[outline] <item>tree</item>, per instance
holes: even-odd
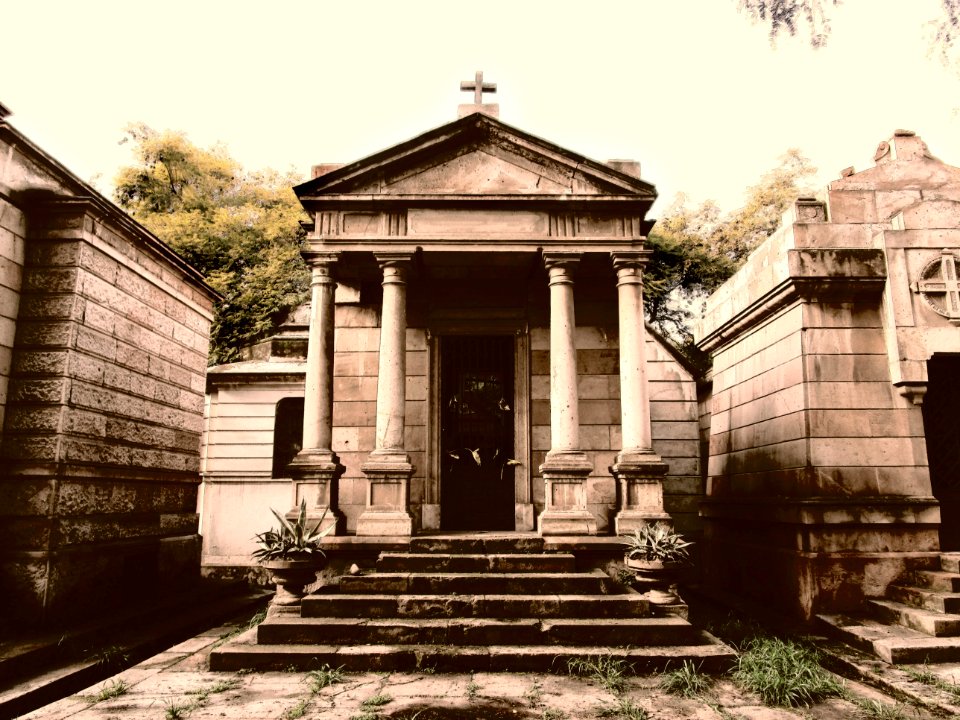
[[[812,48],[817,48],[826,44],[830,33],[830,10],[834,7],[841,5],[841,0],[737,0],[739,10],[746,13],[754,23],[769,24],[772,43],[784,31],[795,37],[799,24],[804,23],[808,28]],[[945,62],[949,62],[950,54],[960,36],[960,0],[941,0],[942,14],[940,18],[933,21],[933,30],[930,37],[931,47],[939,52]]]
[[[723,216],[714,202],[708,201],[693,209],[687,207],[687,198],[681,194],[657,223],[647,240],[647,246],[654,251],[645,276],[645,308],[649,320],[660,332],[678,342],[681,348],[691,348],[693,339],[690,329],[691,308],[702,301],[741,266],[749,254],[778,229],[783,214],[800,196],[809,192],[808,184],[816,170],[798,150],[792,149],[780,158],[780,163],[761,178],[760,182],[748,189],[745,206]]]
[[[133,142],[136,164],[121,169],[116,180],[115,196],[119,205],[196,267],[223,297],[212,326],[211,359],[215,364],[239,359],[241,348],[268,333],[286,310],[306,300],[309,295],[309,274],[299,253],[304,236],[298,221],[306,217],[290,187],[300,181],[296,176],[273,171],[245,172],[221,145],[206,150],[193,145],[184,133],[167,131],[161,133],[141,124],[129,126],[123,142]]]

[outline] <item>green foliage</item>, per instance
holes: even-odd
[[[848,697],[848,700],[857,706],[863,716],[875,720],[907,720],[907,716],[905,712],[905,708],[902,704],[898,703],[891,705],[875,700],[871,700],[854,697]]]
[[[600,717],[606,717],[617,718],[620,720],[650,720],[650,715],[646,710],[628,698],[619,697],[614,705],[602,708],[597,715]]]
[[[306,502],[302,499],[297,520],[292,522],[271,508],[271,512],[280,523],[280,528],[273,528],[257,535],[256,540],[259,546],[251,555],[260,562],[272,560],[287,560],[297,558],[308,558],[318,555],[322,557],[326,556],[321,547],[323,538],[335,529],[335,525],[330,525],[322,530],[320,528],[326,516],[326,509],[321,517],[312,528],[308,528]]]
[[[91,696],[83,696],[83,699],[92,704],[116,698],[124,695],[128,693],[131,686],[125,681],[121,679],[111,681],[102,685],[96,694]]]
[[[709,677],[699,672],[698,667],[691,661],[685,660],[680,668],[666,673],[660,679],[659,686],[670,693],[690,698],[699,697],[709,689],[711,683]]]
[[[723,216],[715,203],[708,201],[695,208],[688,208],[685,196],[680,195],[655,225],[645,244],[654,252],[644,276],[644,306],[648,319],[658,331],[677,342],[682,348],[691,346],[693,338],[689,328],[692,310],[736,271],[751,252],[776,230],[783,214],[800,196],[809,191],[806,185],[816,170],[798,150],[790,149],[780,160],[778,166],[763,175],[759,183],[748,189],[744,206]]]
[[[387,704],[392,701],[393,697],[379,692],[378,694],[361,702],[361,707],[365,709],[380,707]]]
[[[807,706],[827,698],[844,695],[844,687],[837,679],[819,665],[819,655],[815,649],[791,640],[783,641],[776,638],[758,637],[747,642],[739,658],[734,678],[741,686],[759,695],[766,705],[790,707]]]
[[[273,171],[245,172],[221,145],[206,150],[193,145],[183,132],[158,132],[142,124],[128,126],[125,141],[133,142],[136,164],[122,169],[116,179],[115,197],[119,205],[196,267],[224,298],[217,312],[212,331],[211,359],[215,364],[239,359],[240,348],[270,333],[282,313],[309,298],[309,274],[299,252],[303,236],[299,221],[306,218],[291,188],[301,178]]]
[[[331,668],[328,664],[324,664],[321,668],[311,671],[307,674],[306,679],[310,686],[312,693],[317,694],[326,687],[343,682],[343,675],[342,666],[335,668]]]
[[[246,631],[254,628],[264,621],[267,613],[266,609],[262,609],[253,615],[245,624],[241,624],[220,635],[217,641],[213,644],[212,648],[214,649],[219,647],[228,641]]]
[[[955,702],[960,701],[960,685],[949,682],[933,673],[925,663],[922,670],[918,670],[910,668],[905,668],[905,673],[915,681],[927,686],[935,688],[950,695]]]
[[[568,673],[591,677],[607,690],[617,695],[621,694],[627,685],[625,676],[630,670],[629,666],[625,661],[605,655],[595,657],[579,658],[571,658],[568,662]]]
[[[310,698],[302,698],[297,704],[285,711],[283,718],[286,720],[297,720],[305,715],[310,702]]]
[[[638,560],[668,562],[684,562],[689,560],[689,553],[687,549],[692,543],[683,539],[682,535],[673,531],[672,527],[665,523],[648,523],[634,530],[634,534],[621,536],[626,549],[625,556],[631,559]]]

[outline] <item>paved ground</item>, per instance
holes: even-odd
[[[701,698],[680,698],[658,688],[659,676],[628,678],[624,692],[615,695],[593,679],[550,674],[429,674],[371,673],[343,674],[341,681],[314,692],[308,675],[300,673],[214,673],[206,670],[209,650],[232,626],[223,626],[209,630],[84,691],[30,713],[25,718],[51,720],[70,717],[75,720],[153,718],[160,720],[194,719],[319,718],[334,720],[451,720],[455,719],[512,720],[577,720],[582,718],[667,719],[680,718],[753,720],[887,718],[920,719],[934,717],[912,706],[900,705],[869,687],[846,681],[854,700],[833,700],[798,711],[763,707],[758,698],[737,688],[729,679],[719,678]],[[106,697],[119,688],[125,689],[115,697]]]

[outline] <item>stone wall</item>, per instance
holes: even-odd
[[[698,504],[703,494],[700,470],[697,419],[696,386],[693,377],[659,339],[648,335],[646,350],[654,449],[670,467],[663,486],[665,510],[672,515],[678,531],[688,534],[699,534]],[[614,516],[617,510],[616,484],[609,470],[621,446],[619,355],[616,327],[578,327],[576,333],[580,427],[580,442],[594,468],[587,485],[588,508],[597,519],[599,533],[612,532]],[[537,471],[550,447],[549,328],[532,328],[531,333],[531,404],[534,483],[534,502],[538,515],[543,509],[544,481]]]
[[[156,239],[9,127],[0,123],[0,139],[6,142],[3,201],[23,213],[25,234],[22,283],[2,437],[0,485],[0,567],[7,599],[17,616],[32,621],[56,621],[97,612],[199,576],[196,500],[208,338],[214,295],[197,274]],[[5,209],[4,218],[17,216]]]
[[[16,325],[19,310],[22,275],[25,253],[24,236],[26,231],[24,213],[6,198],[0,196],[0,428],[2,428],[7,397]]]

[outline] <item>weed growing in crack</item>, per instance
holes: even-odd
[[[600,710],[598,714],[601,717],[617,718],[619,720],[650,720],[650,716],[647,711],[632,701],[626,698],[619,697],[615,705],[606,707]]]
[[[466,692],[468,700],[472,701],[476,699],[480,687],[472,677],[466,688]]]
[[[919,670],[904,668],[908,676],[915,681],[927,686],[935,688],[944,692],[950,695],[954,701],[960,701],[960,685],[949,682],[941,678],[935,674],[924,664],[923,669]]]
[[[544,709],[542,713],[542,720],[566,720],[567,715],[561,711],[556,709]]]
[[[818,652],[811,647],[789,640],[785,641],[775,638],[757,637],[745,643],[733,677],[742,687],[759,695],[766,705],[789,707],[808,706],[826,698],[844,695],[844,686],[838,679],[820,666]]]
[[[284,720],[297,720],[305,715],[310,702],[311,698],[302,698],[297,704],[287,710],[283,715]]]
[[[709,689],[711,682],[709,677],[699,672],[698,666],[689,660],[685,660],[680,668],[664,673],[659,682],[659,687],[672,694],[690,698],[699,697]]]
[[[846,699],[854,704],[866,718],[873,720],[907,720],[907,716],[905,713],[905,708],[900,702],[893,705],[889,705],[876,700],[870,700],[849,696]]]
[[[542,703],[542,687],[539,681],[535,680],[531,687],[524,695],[525,698],[529,707],[534,708],[539,707]]]
[[[373,707],[379,707],[389,703],[393,699],[391,696],[380,693],[379,694],[361,702],[361,706],[366,708]]]
[[[116,698],[126,694],[130,689],[130,685],[121,679],[109,682],[102,685],[97,694],[89,696],[82,696],[85,701],[92,704]]]
[[[246,623],[238,625],[227,632],[220,635],[217,641],[213,644],[212,648],[215,649],[237,636],[248,630],[255,628],[266,619],[267,610],[263,609],[252,616]]]
[[[330,685],[342,683],[344,679],[343,674],[342,666],[335,668],[331,668],[328,664],[324,664],[321,668],[309,672],[306,676],[305,680],[309,683],[312,693],[316,694]]]
[[[626,684],[625,674],[630,670],[628,663],[623,660],[617,659],[607,655],[602,655],[597,657],[579,658],[571,658],[568,662],[568,673],[577,675],[591,677],[601,684],[600,685],[617,696],[624,691]]]

